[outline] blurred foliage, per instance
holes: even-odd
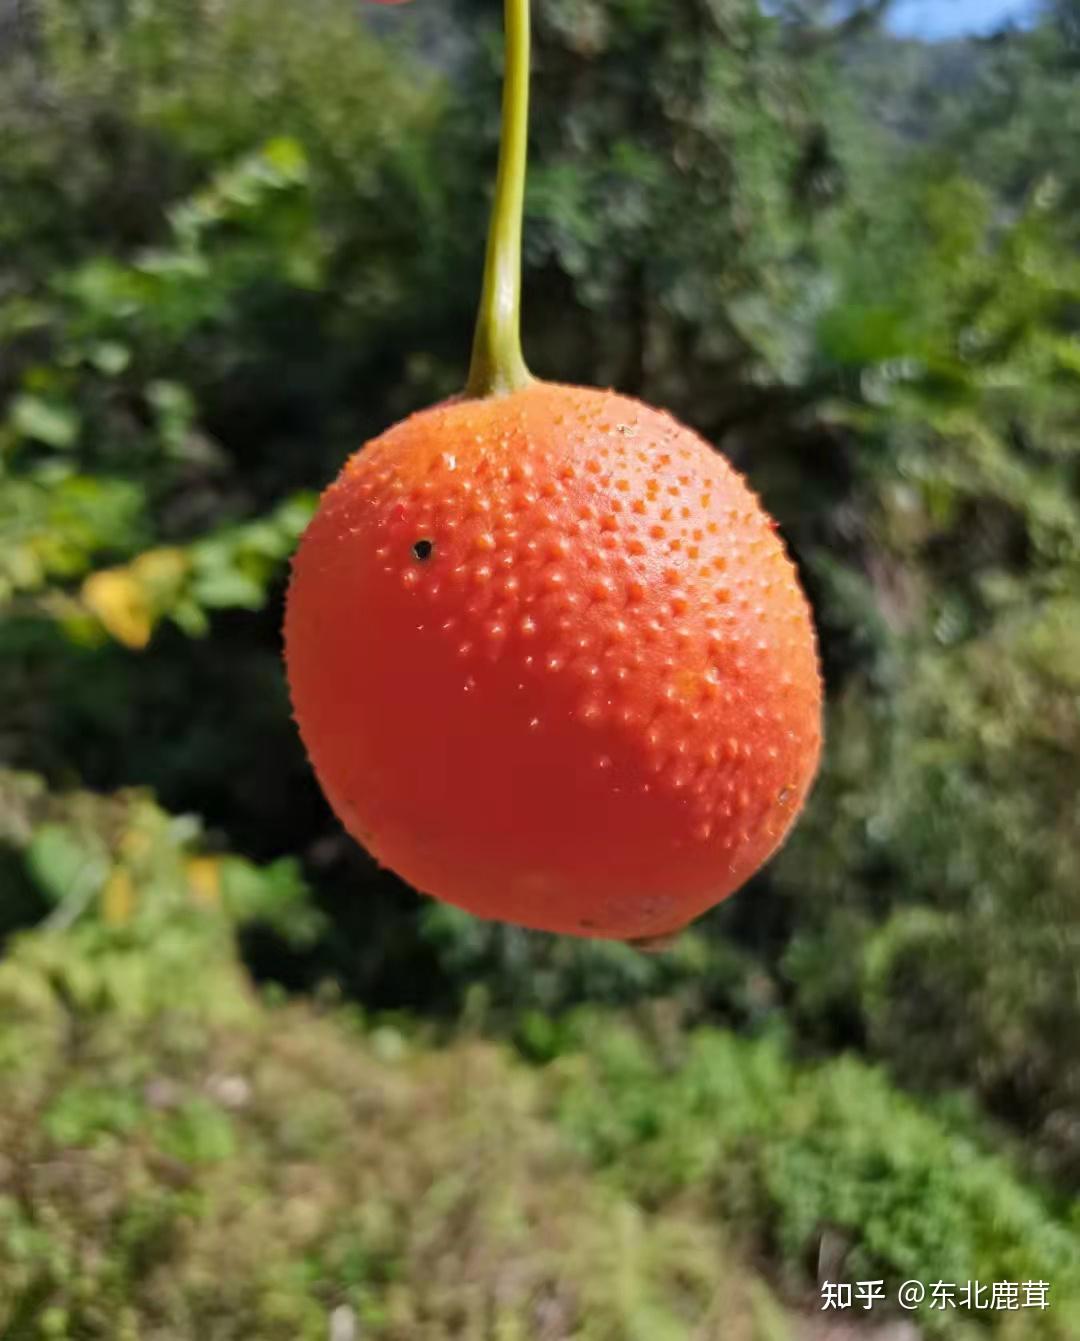
[[[1077,0],[1052,0],[1029,29],[932,47],[887,36],[878,5],[802,0],[537,0],[532,168],[526,234],[526,349],[539,374],[616,386],[670,407],[735,459],[781,524],[815,606],[829,695],[826,763],[808,814],[773,866],[661,956],[501,928],[419,899],[343,837],[316,789],[289,717],[278,652],[285,562],[321,488],[356,444],[412,409],[458,391],[464,375],[497,130],[498,6],[468,0],[361,17],[347,0],[29,0],[0,9],[0,892],[0,1065],[10,1069],[12,1105],[0,1120],[0,1304],[5,1335],[138,1336],[151,1315],[169,1335],[324,1336],[330,1309],[351,1308],[370,1336],[461,1335],[698,1338],[720,1326],[708,1291],[725,1288],[724,1335],[768,1336],[764,1287],[715,1280],[725,1222],[797,1297],[829,1239],[855,1272],[1053,1276],[1063,1295],[1047,1325],[1075,1329],[1075,1224],[1063,1202],[1080,1186],[1080,809],[1080,181]],[[536,1074],[475,1042],[417,1041],[403,1015],[364,1034],[306,1007],[264,1011],[236,967],[237,950],[258,978],[512,1039]],[[515,1204],[544,1251],[503,1249]],[[248,1097],[235,1110],[214,1086],[241,1075]],[[296,1231],[277,1232],[281,1195],[294,1205]],[[507,1133],[505,1157],[489,1160],[492,1127]]]
[[[288,941],[302,946],[318,935],[321,927],[297,861],[286,858],[262,868],[237,855],[209,853],[199,820],[190,816],[173,817],[163,812],[149,797],[134,790],[106,798],[90,792],[51,792],[37,776],[4,770],[0,772],[0,837],[12,887],[21,882],[41,903],[49,931],[86,926],[92,942],[103,928],[111,929],[125,948],[154,946],[163,930],[189,926],[230,943],[233,926],[256,918],[273,927]],[[121,1009],[126,990],[117,986],[112,1004]],[[133,968],[140,963],[138,955],[129,954]]]
[[[50,280],[50,296],[36,303],[19,296],[0,307],[0,327],[25,338],[31,333],[55,354],[52,362],[27,362],[10,403],[6,432],[0,439],[10,478],[5,484],[1,598],[47,589],[50,579],[80,577],[98,552],[129,553],[156,530],[149,514],[167,511],[179,491],[190,492],[193,473],[220,474],[219,451],[197,429],[195,395],[186,385],[157,376],[140,376],[142,358],[152,365],[155,347],[176,348],[206,326],[227,322],[231,298],[241,289],[268,282],[270,265],[279,266],[284,282],[302,285],[312,279],[312,224],[304,201],[293,198],[306,179],[306,162],[298,143],[280,138],[220,173],[209,186],[170,211],[168,244],[144,252],[128,265],[98,257]],[[189,633],[204,629],[203,609],[225,605],[258,606],[271,571],[250,562],[259,556],[281,565],[307,519],[304,510],[281,507],[268,523],[193,545],[188,555],[160,549],[142,557],[142,568],[131,575],[129,602],[167,608]],[[101,580],[86,593],[92,612],[111,606]],[[150,635],[148,626],[142,637],[120,636],[121,641],[142,645]],[[189,572],[196,576],[182,593]]]
[[[329,1324],[385,1340],[559,1336],[697,1341],[786,1337],[784,1313],[752,1270],[738,1264],[719,1227],[691,1209],[647,1212],[597,1178],[548,1116],[550,1085],[499,1048],[472,1038],[437,1051],[401,1025],[330,1005],[266,1007],[252,994],[221,931],[227,924],[197,877],[186,900],[165,886],[185,846],[184,827],[155,813],[154,825],[171,824],[171,838],[142,855],[146,879],[133,879],[138,905],[154,904],[152,936],[109,914],[108,881],[102,912],[61,935],[47,929],[22,936],[0,966],[0,1078],[6,1098],[0,1118],[0,1330],[7,1337],[134,1338],[147,1335],[324,1341]],[[118,800],[110,820],[134,820]]]
[[[1032,1334],[1073,1335],[1080,1305],[1076,1230],[1018,1182],[1005,1162],[987,1155],[960,1131],[897,1095],[880,1073],[848,1056],[814,1068],[795,1069],[774,1041],[747,1041],[702,1028],[688,1038],[669,1028],[660,1031],[661,1047],[650,1049],[637,1034],[587,1014],[569,1027],[589,1060],[568,1056],[558,1067],[564,1089],[558,1115],[583,1149],[646,1206],[665,1205],[681,1191],[720,1206],[729,1219],[753,1230],[788,1265],[814,1263],[828,1227],[834,1279],[1029,1280],[1035,1272],[1053,1279],[1057,1287],[1054,1317],[1027,1321]],[[927,1311],[918,1321],[929,1332],[955,1333],[949,1315]]]
[[[751,1041],[709,1029],[687,1034],[670,1002],[642,1012],[636,1028],[603,1010],[534,1018],[549,1030],[545,1064],[529,1066],[465,1028],[448,1044],[406,1017],[367,1014],[328,991],[309,1004],[259,1000],[235,960],[231,920],[292,902],[276,873],[192,852],[192,827],[135,796],[50,798],[31,778],[5,780],[4,840],[20,850],[23,873],[66,907],[81,885],[97,893],[64,930],[53,922],[14,939],[0,971],[0,1326],[9,1337],[103,1338],[119,1336],[325,1338],[329,1318],[373,1338],[550,1337],[768,1341],[802,1334],[744,1255],[767,1253],[796,1301],[824,1241],[844,1278],[1051,1279],[1051,1311],[983,1315],[1002,1338],[1064,1338],[1076,1333],[1078,1226],[956,1121],[922,1112],[868,1065],[848,1057],[814,1068],[795,1066],[775,1039]],[[927,1327],[948,1337],[969,1334],[955,1314],[926,1314]]]
[[[1076,1178],[1080,1072],[1066,1042],[1080,1027],[1080,919],[1075,897],[1080,847],[1080,702],[1076,669],[1080,652],[1080,436],[1080,259],[1069,246],[1059,187],[1048,177],[1006,223],[996,216],[985,188],[952,176],[926,185],[883,226],[861,230],[859,260],[821,324],[823,356],[859,372],[858,393],[826,407],[860,435],[846,554],[813,552],[825,630],[859,652],[832,705],[831,760],[811,816],[779,864],[779,883],[791,891],[798,924],[782,965],[810,1019],[858,1010],[868,1043],[910,1080],[940,1086],[973,1082],[992,1107],[1028,1128],[1046,1158]],[[898,254],[896,292],[880,281]],[[838,936],[849,951],[842,965],[834,957]]]

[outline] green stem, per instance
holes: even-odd
[[[466,396],[485,397],[515,391],[532,381],[522,355],[520,336],[521,249],[527,150],[529,82],[530,0],[505,0],[505,60],[501,136],[496,187],[488,238],[482,291],[475,332]]]

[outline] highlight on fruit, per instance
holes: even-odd
[[[619,939],[655,949],[747,881],[781,845],[807,798],[821,755],[822,689],[811,613],[774,523],[727,459],[669,414],[609,390],[547,383],[528,373],[520,343],[521,244],[528,112],[529,0],[506,0],[506,57],[499,164],[471,365],[464,392],[392,427],[353,456],[326,492],[295,556],[286,609],[285,652],[294,715],[319,782],[345,829],[377,858],[420,891],[484,917],[568,935]]]

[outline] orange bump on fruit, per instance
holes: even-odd
[[[394,426],[351,459],[324,497],[295,558],[285,621],[286,658],[296,720],[325,794],[349,833],[418,889],[485,917],[568,934],[640,941],[668,936],[741,885],[780,845],[805,801],[821,748],[821,684],[810,612],[772,521],[728,462],[671,416],[611,392],[533,381],[507,394],[447,401]]]

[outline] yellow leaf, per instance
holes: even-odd
[[[118,850],[125,860],[136,861],[147,853],[151,845],[151,839],[144,829],[136,828],[130,828],[123,834],[118,845]]]
[[[130,922],[135,911],[136,895],[133,879],[125,868],[117,868],[110,875],[101,892],[101,907],[103,919],[108,925],[116,927],[123,926]]]
[[[153,625],[152,613],[144,590],[126,568],[96,571],[83,582],[81,595],[84,604],[117,641],[130,648],[141,649],[148,645]]]
[[[216,905],[220,902],[221,886],[220,860],[216,858],[203,856],[189,859],[186,868],[188,882],[192,898],[195,902],[208,906]]]
[[[187,574],[190,564],[187,556],[181,549],[162,547],[146,551],[131,562],[129,569],[132,575],[141,586],[155,592],[160,591],[169,592],[176,588]]]

